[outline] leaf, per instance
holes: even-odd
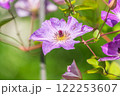
[[[59,9],[65,13],[66,15],[66,13],[70,13],[72,11],[68,9],[62,9],[60,6]]]
[[[1,21],[0,22],[0,27],[6,24],[14,19],[15,18],[9,18],[5,19]]]
[[[95,59],[88,59],[87,62],[94,67],[96,68],[100,67],[97,65],[100,63]]]
[[[105,61],[106,66],[105,69],[107,72],[109,70],[110,64],[108,61]]]
[[[95,9],[91,6],[85,5],[78,5],[74,7],[75,12],[76,11],[85,10]]]
[[[85,72],[89,74],[98,73],[99,70],[97,69],[90,69],[92,70],[88,70]]]
[[[71,3],[72,4],[76,3],[76,0],[72,0]]]
[[[113,77],[112,75],[108,75],[109,78],[111,79],[115,79],[116,77],[120,75],[120,65],[118,63],[114,62],[112,62],[110,68],[109,67],[108,73],[113,74]],[[115,76],[116,74],[117,76]]]

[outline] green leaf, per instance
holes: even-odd
[[[108,77],[111,79],[115,79],[116,77],[120,75],[120,65],[118,63],[114,62],[112,62],[110,67],[108,71],[108,73],[113,74],[114,75],[110,75],[108,74]],[[115,76],[116,74],[117,76]]]
[[[78,5],[74,7],[74,9],[75,11],[86,10],[94,9],[94,7],[86,5]]]
[[[109,70],[110,64],[108,61],[105,61],[106,66],[105,69],[107,72]]]
[[[72,0],[71,3],[72,4],[76,3],[76,0]]]
[[[0,27],[6,24],[14,19],[15,18],[6,18],[8,19],[1,20],[0,23]]]
[[[92,70],[88,70],[85,72],[89,74],[98,73],[99,70],[97,69],[90,69]]]
[[[87,62],[94,67],[96,68],[100,67],[97,65],[100,63],[95,59],[88,59]]]
[[[68,9],[62,9],[60,6],[59,9],[65,13],[66,15],[66,13],[70,13],[72,11]]]

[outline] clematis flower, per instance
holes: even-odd
[[[104,61],[111,60],[115,60],[120,59],[120,34],[116,36],[113,40],[113,41],[106,44],[102,46],[102,50],[104,53],[105,54],[109,56],[109,57],[100,58],[98,61]]]
[[[7,9],[7,10],[10,9],[10,2],[13,2],[15,0],[0,0],[0,7]]]
[[[66,72],[61,76],[66,80],[81,80],[82,79],[82,75],[75,62],[74,60],[73,63],[69,66],[67,68],[67,72]]]
[[[19,17],[24,17],[29,16],[33,14],[36,14],[38,11],[40,7],[40,0],[19,0],[18,3],[17,1],[15,5],[16,11]],[[47,0],[46,4],[46,8],[47,12],[56,11],[57,10],[57,6],[52,3],[51,2]]]
[[[111,27],[115,26],[116,24],[120,22],[120,0],[117,0],[117,4],[115,8],[112,10],[111,9],[112,13],[109,13],[107,19],[106,24],[110,26]],[[101,14],[102,21],[103,20],[105,20],[107,13],[106,11],[102,11]],[[109,4],[111,1],[112,0],[109,0]]]
[[[65,4],[65,0],[53,0],[54,2],[60,5]]]
[[[93,30],[94,29],[86,25],[83,25],[82,27],[82,23],[78,23],[78,21],[73,17],[69,16],[68,18],[68,22],[66,23],[67,22],[63,19],[60,20],[56,18],[51,18],[50,20],[46,20],[46,21],[42,23],[42,27],[33,33],[30,38],[31,39],[35,41],[43,41],[42,47],[44,55],[45,55],[52,50],[56,48],[58,48],[62,47],[67,50],[74,49],[74,44],[81,42],[79,41],[72,40],[79,36],[81,36]]]

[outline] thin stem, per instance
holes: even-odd
[[[106,23],[108,15],[110,11],[110,7],[107,13],[106,17],[103,23],[101,28],[100,29],[98,34],[97,37],[97,39],[100,33],[101,33],[102,29],[103,28],[105,23]]]
[[[102,1],[108,6],[110,5],[104,0]]]
[[[75,10],[74,12],[74,7],[72,5],[71,0],[69,0],[70,6],[72,9],[74,15]]]
[[[17,35],[19,39],[21,42],[21,46],[24,46],[24,44],[20,35],[19,31],[18,30],[17,23],[15,19],[15,17],[9,9],[8,11],[14,19],[15,26]]]
[[[34,24],[35,16],[36,15],[32,14],[31,19],[31,27],[30,36],[28,37],[30,37],[33,31]],[[29,40],[29,46],[28,47],[32,46],[31,45],[31,40]]]
[[[18,43],[21,44],[21,42],[20,42],[16,39],[15,38],[8,35],[0,32],[1,35],[8,37],[12,39]]]
[[[96,59],[97,57],[96,55],[91,48],[89,46],[86,41],[85,41],[81,38],[83,43],[85,44],[83,45],[86,45],[95,57]]]
[[[100,37],[111,34],[115,33],[120,32],[120,30],[116,31],[110,32],[103,34],[101,34]],[[94,40],[96,38],[92,38],[86,41],[87,42]]]

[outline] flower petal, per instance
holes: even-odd
[[[118,54],[118,43],[116,42],[110,42],[102,46],[102,50],[104,53],[105,54],[109,56],[117,56]]]
[[[74,49],[75,49],[74,46],[74,44],[79,43],[80,43],[80,41],[68,40],[64,42],[62,42],[60,43],[61,47],[62,47],[67,50]]]
[[[75,17],[70,16],[69,15],[68,20],[66,27],[66,30],[69,30],[67,31],[71,30],[71,27],[79,22],[74,18]]]
[[[59,20],[58,18],[51,18],[50,20],[52,25],[55,29],[59,31],[60,30],[64,29],[66,25],[66,21],[63,19]]]
[[[115,40],[119,40],[120,38],[120,34],[119,34],[112,40],[114,41]]]
[[[97,61],[108,61],[120,59],[120,57],[118,56],[110,56],[112,57],[107,57],[101,58]]]
[[[58,44],[54,42],[48,42],[44,41],[42,45],[42,49],[44,54],[45,55],[51,51],[52,50],[56,48],[60,48],[61,46]]]
[[[10,5],[8,0],[7,2],[2,2],[4,3],[0,2],[0,6],[3,8],[8,9],[10,9]]]
[[[79,76],[76,75],[71,72],[65,72],[62,76],[64,79],[69,80],[80,80]]]
[[[106,24],[110,26],[111,27],[115,26],[120,20],[119,19],[116,15],[109,13],[107,19]],[[102,11],[101,16],[102,20],[105,20],[107,13],[108,12]]]
[[[76,75],[80,78],[82,78],[82,77],[81,73],[76,64],[74,60],[73,62],[69,68],[69,70],[67,71],[69,71]]]

